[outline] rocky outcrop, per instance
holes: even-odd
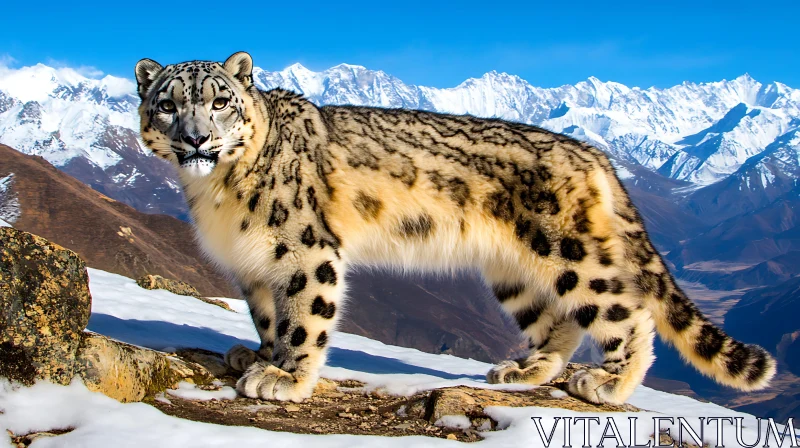
[[[88,322],[91,306],[91,300],[85,263],[73,252],[56,245],[38,236],[3,226],[0,230],[0,375],[30,385],[39,377],[60,384],[68,384],[76,372],[76,352],[82,341],[82,333]]]
[[[119,342],[98,334],[85,333],[76,355],[77,363],[80,369],[79,373],[88,389],[99,392],[122,402],[137,402],[177,385],[180,381],[188,381],[197,384],[209,384],[215,379],[207,370],[200,365],[155,351]]]
[[[0,376],[29,385],[42,378],[58,384],[68,384],[78,374],[90,390],[97,391],[124,402],[140,401],[145,397],[175,386],[182,380],[204,385],[215,379],[204,367],[163,353],[119,342],[103,336],[84,331],[91,313],[91,300],[85,263],[73,252],[52,243],[41,237],[11,228],[1,227],[0,232]]]
[[[640,410],[630,405],[596,405],[569,396],[562,390],[573,373],[586,365],[570,364],[565,373],[549,385],[520,391],[483,389],[461,386],[422,391],[410,396],[390,395],[379,389],[368,389],[364,384],[354,380],[335,381],[327,379],[320,379],[311,397],[301,403],[289,403],[239,397],[235,400],[207,401],[188,400],[169,395],[167,400],[147,400],[163,412],[175,416],[192,420],[224,425],[250,426],[265,429],[311,434],[348,434],[394,436],[417,435],[444,438],[468,442],[480,440],[482,431],[503,430],[502,426],[486,412],[486,408],[492,406],[522,407],[527,406],[558,408],[582,412],[635,412]],[[221,363],[221,355],[193,350],[195,356],[207,366]],[[180,355],[194,356],[180,351]]]
[[[179,295],[185,295],[200,298],[201,296],[197,289],[188,283],[182,281],[165,278],[159,275],[148,274],[137,279],[136,282],[142,288],[151,290],[156,289],[163,289]]]
[[[520,392],[472,388],[463,386],[439,389],[432,391],[425,401],[424,419],[434,424],[446,416],[465,416],[472,422],[472,426],[477,427],[486,422],[487,417],[484,412],[485,407],[498,406],[520,407],[529,406],[566,409],[578,412],[636,412],[640,409],[628,404],[618,405],[607,404],[597,405],[569,396],[565,391],[570,378],[576,371],[589,367],[585,364],[569,363],[567,367],[562,374],[547,385]]]
[[[224,301],[200,296],[202,295],[189,283],[178,280],[169,279],[158,275],[148,274],[136,280],[137,284],[142,288],[151,290],[156,289],[163,289],[172,292],[176,294],[194,297],[206,303],[214,305],[232,312],[232,308]]]

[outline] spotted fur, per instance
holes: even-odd
[[[252,59],[245,53],[236,53],[223,63],[194,61],[164,67],[148,59],[137,64],[142,139],[154,153],[176,164],[200,243],[206,253],[241,286],[263,344],[257,352],[237,345],[227,355],[228,364],[244,373],[236,388],[248,397],[298,401],[310,396],[324,360],[329,336],[342,312],[347,266],[362,264],[445,272],[467,267],[480,268],[503,308],[515,318],[531,349],[528,358],[500,363],[487,374],[489,382],[542,384],[559,375],[586,332],[600,344],[606,357],[602,365],[574,374],[568,391],[592,402],[622,403],[641,382],[652,361],[655,330],[701,372],[726,385],[745,390],[764,388],[775,372],[775,361],[762,348],[737,342],[709,322],[679,288],[647,236],[644,225],[605,155],[591,146],[536,127],[499,120],[416,111],[344,106],[318,107],[298,95],[282,90],[259,91],[252,82]]]

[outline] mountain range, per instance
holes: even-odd
[[[798,148],[794,132],[800,125],[800,91],[777,82],[762,84],[746,74],[732,80],[697,84],[687,82],[667,89],[630,87],[614,82],[603,82],[595,78],[555,88],[537,88],[519,77],[494,71],[446,89],[409,85],[388,74],[354,65],[342,64],[318,73],[296,64],[276,73],[254,68],[254,81],[263,89],[280,87],[300,92],[317,104],[346,104],[417,109],[500,118],[532,124],[588,141],[624,162],[632,163],[695,188],[719,182],[768,149],[780,146]],[[0,132],[2,142],[21,151],[42,156],[55,165],[108,188],[134,187],[158,196],[162,203],[179,190],[172,176],[164,181],[165,172],[141,161],[148,156],[138,139],[137,97],[133,80],[108,76],[101,79],[89,79],[68,68],[57,69],[40,64],[32,67],[0,69]],[[759,177],[752,179],[767,186],[782,175],[769,169],[759,168]],[[161,206],[146,201],[142,207],[156,209]]]

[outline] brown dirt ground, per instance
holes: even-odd
[[[482,440],[479,431],[503,429],[482,411],[484,407],[493,405],[555,407],[580,411],[637,411],[635,407],[629,405],[619,406],[591,404],[572,397],[555,398],[552,392],[564,388],[566,379],[579,367],[571,364],[565,374],[550,385],[526,391],[504,391],[456,387],[421,392],[409,397],[394,396],[366,390],[360,382],[352,380],[338,382],[321,378],[312,397],[301,403],[293,403],[237,397],[233,400],[196,401],[183,399],[167,394],[168,403],[150,397],[145,401],[167,414],[190,420],[224,425],[256,427],[269,430],[309,434],[342,434],[396,436],[418,435],[472,442]],[[466,414],[473,426],[465,430],[435,426],[439,415]],[[227,386],[234,386],[235,378],[225,377],[220,380]],[[200,386],[206,389],[214,389],[220,386]]]

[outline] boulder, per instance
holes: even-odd
[[[151,290],[156,289],[163,289],[179,295],[184,295],[199,298],[201,297],[200,293],[191,285],[185,282],[166,278],[159,275],[154,275],[150,274],[139,278],[136,282],[140,287]]]
[[[169,279],[163,277],[159,275],[151,275],[149,274],[137,279],[137,284],[144,289],[163,289],[172,292],[176,294],[194,297],[206,303],[214,305],[229,311],[234,311],[227,303],[222,300],[215,299],[201,296],[197,289],[188,283],[182,281]]]
[[[224,309],[228,311],[234,311],[225,301],[217,299],[215,299],[207,297],[198,297],[198,299],[206,303],[217,306]]]
[[[549,386],[542,386],[526,391],[510,391],[474,388],[463,386],[438,389],[432,391],[426,403],[424,419],[434,424],[444,416],[467,416],[475,427],[477,422],[483,422],[486,417],[484,409],[490,406],[497,406],[520,407],[529,406],[565,409],[580,412],[637,412],[637,408],[629,404],[619,405],[604,404],[598,405],[586,402],[568,395],[560,388]]]
[[[1,227],[0,232],[0,376],[29,385],[41,378],[65,386],[78,374],[90,390],[101,392],[122,402],[140,401],[145,397],[175,386],[182,381],[204,384],[211,383],[215,378],[205,367],[167,354],[127,344],[99,335],[85,331],[91,311],[91,300],[85,263],[73,252],[52,243],[41,237],[11,228]]]
[[[91,298],[88,286],[88,276],[85,263],[77,254],[35,235],[8,227],[0,227],[0,376],[31,385],[37,378],[46,379],[59,384],[68,384],[76,372],[75,354],[82,339],[82,333],[88,322],[91,308]]]
[[[180,381],[188,381],[197,384],[208,384],[214,381],[214,377],[202,366],[159,352],[119,342],[98,334],[85,333],[76,357],[84,383],[89,390],[100,392],[121,402],[138,402],[146,397],[176,386]]]

